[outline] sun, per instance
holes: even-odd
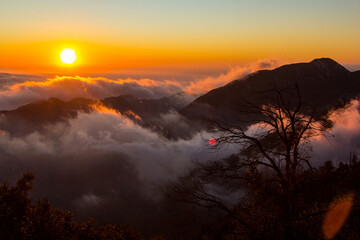
[[[60,54],[60,58],[62,63],[67,64],[72,64],[76,61],[77,57],[76,53],[74,49],[66,48],[62,50]]]

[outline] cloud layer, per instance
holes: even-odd
[[[50,78],[44,79],[38,76],[24,75],[19,75],[0,73],[0,110],[10,110],[34,101],[47,99],[51,97],[55,97],[64,100],[69,100],[76,97],[96,98],[101,99],[106,97],[117,96],[127,94],[132,95],[138,98],[148,99],[159,98],[172,95],[182,91],[193,94],[203,94],[215,88],[220,87],[236,79],[240,79],[252,72],[266,68],[273,68],[279,64],[274,60],[267,60],[240,67],[232,67],[227,72],[214,77],[208,77],[188,81],[166,80],[155,80],[146,78],[138,79],[126,78],[128,79],[118,79],[114,80],[102,77],[58,76]]]
[[[207,77],[202,79],[198,79],[197,81],[190,82],[188,86],[186,86],[185,91],[190,93],[197,94],[203,94],[211,90],[216,88],[221,87],[234,80],[242,79],[249,74],[259,70],[268,69],[272,69],[280,65],[275,59],[270,59],[268,60],[264,60],[253,63],[248,65],[242,66],[231,67],[227,72],[219,75],[215,77]]]
[[[145,227],[162,226],[157,222],[166,211],[160,205],[164,197],[163,192],[170,180],[174,180],[190,171],[194,160],[203,161],[210,159],[224,157],[232,152],[228,149],[213,154],[207,141],[212,135],[206,132],[198,132],[191,138],[187,140],[182,139],[171,141],[139,125],[120,113],[104,107],[97,107],[94,112],[89,113],[79,112],[76,118],[72,119],[65,123],[58,123],[47,126],[45,131],[41,132],[34,131],[22,137],[13,137],[4,129],[0,131],[0,151],[2,155],[0,162],[0,171],[1,181],[9,180],[13,181],[26,171],[35,172],[36,179],[35,186],[36,190],[35,197],[48,197],[55,206],[71,209],[81,216],[88,217],[93,217],[99,220],[133,224],[146,232]],[[184,131],[191,131],[191,127],[176,113],[170,112],[161,117],[161,121],[166,122],[174,128],[180,128]],[[151,221],[143,215],[152,216]]]
[[[331,118],[334,123],[331,133],[333,136],[322,137],[312,142],[313,148],[313,157],[316,162],[314,163],[317,165],[326,161],[332,161],[336,165],[342,162],[348,162],[350,158],[350,154],[356,154],[360,157],[360,102],[357,100],[353,100],[346,108],[337,110]]]
[[[192,161],[204,161],[212,159],[218,159],[236,152],[236,148],[225,148],[218,152],[214,153],[206,141],[215,135],[205,132],[197,132],[193,137],[186,140],[182,139],[171,141],[148,129],[142,127],[125,116],[113,110],[99,107],[90,113],[79,112],[76,118],[72,119],[65,123],[58,123],[47,126],[45,131],[41,132],[34,131],[22,137],[13,137],[4,129],[0,131],[0,151],[2,155],[0,162],[0,171],[1,181],[9,180],[14,181],[25,171],[35,172],[36,178],[36,189],[35,196],[40,197],[48,196],[53,205],[72,209],[81,216],[91,216],[101,220],[119,222],[127,222],[140,227],[150,219],[143,219],[144,212],[153,216],[154,224],[166,214],[161,206],[164,190],[170,180],[175,180],[180,176],[186,175],[193,166]],[[337,111],[333,118],[335,124],[333,130],[334,138],[320,138],[312,142],[313,148],[313,165],[318,165],[327,160],[331,160],[336,163],[347,160],[350,152],[359,153],[360,139],[360,101],[353,101],[346,109]],[[180,131],[192,131],[191,127],[174,111],[163,115],[160,120]]]
[[[137,80],[131,79],[121,80],[123,79],[113,80],[104,78],[76,77],[57,77],[47,79],[43,81],[25,81],[9,85],[3,86],[0,92],[0,109],[5,110],[13,109],[21,105],[38,100],[47,99],[51,97],[55,97],[64,100],[69,100],[76,97],[99,98],[99,99],[107,97],[129,94],[139,98],[158,98],[171,95],[176,93],[182,91],[181,85],[174,81],[156,81],[149,79],[143,79]]]

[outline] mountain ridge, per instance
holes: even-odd
[[[360,96],[360,71],[351,72],[335,61],[329,58],[319,58],[307,63],[296,63],[284,65],[272,70],[261,70],[253,73],[241,79],[237,79],[221,87],[212,90],[198,97],[182,92],[170,96],[157,99],[139,99],[130,95],[123,95],[101,99],[75,98],[69,101],[64,101],[55,98],[51,98],[27,104],[13,110],[0,111],[0,129],[6,129],[12,134],[19,135],[41,129],[46,125],[58,122],[63,122],[76,117],[79,111],[86,112],[94,111],[90,105],[99,103],[116,110],[123,114],[131,110],[142,119],[141,124],[156,131],[165,132],[171,132],[172,125],[164,125],[161,118],[166,114],[172,111],[187,121],[194,121],[190,124],[199,131],[208,120],[217,120],[231,122],[234,118],[235,111],[234,106],[242,102],[251,100],[254,104],[268,104],[268,102],[260,99],[256,92],[267,90],[276,87],[282,88],[298,82],[301,93],[305,99],[309,99],[311,104],[323,111]]]
[[[234,104],[251,100],[250,101],[256,104],[267,104],[263,101],[260,101],[255,93],[275,88],[283,88],[292,84],[298,84],[302,95],[312,104],[321,110],[325,110],[332,106],[336,105],[340,99],[347,101],[360,95],[360,71],[355,72],[351,72],[335,61],[329,58],[319,58],[307,63],[296,63],[284,65],[272,70],[261,70],[248,75],[244,78],[235,80],[222,87],[216,88],[201,96],[184,108],[180,110],[181,114],[188,118],[195,120],[217,119],[223,121],[228,121],[235,112],[232,108]]]
[[[60,99],[52,97],[46,100],[41,100],[24,105],[12,110],[6,110],[0,111],[0,129],[7,129],[10,133],[18,136],[36,131],[40,131],[49,124],[60,122],[65,122],[76,117],[79,112],[91,113],[94,109],[92,105],[101,105],[116,110],[134,120],[138,120],[137,115],[142,119],[141,124],[148,126],[154,123],[158,118],[172,110],[177,111],[196,98],[188,94],[180,92],[173,95],[156,99],[140,99],[134,96],[126,94],[115,97],[109,97],[102,99],[80,98],[82,97],[74,98],[68,101],[64,101]],[[128,114],[130,111],[136,114]]]

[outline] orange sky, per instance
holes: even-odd
[[[223,69],[226,65],[242,65],[262,59],[271,58],[276,59],[282,62],[310,61],[314,58],[321,57],[331,57],[343,64],[360,64],[357,60],[357,56],[352,56],[350,47],[345,47],[341,49],[332,49],[331,54],[327,54],[326,47],[315,49],[303,49],[300,46],[289,50],[282,54],[274,48],[269,47],[269,51],[264,45],[261,49],[254,51],[253,49],[233,51],[225,48],[220,50],[207,51],[195,48],[191,49],[177,49],[174,47],[147,47],[137,47],[135,46],[127,47],[101,44],[96,44],[77,41],[60,41],[17,43],[0,44],[0,50],[1,54],[0,61],[0,69],[16,72],[56,74],[78,74],[112,72],[125,72],[132,69],[170,69],[177,71],[184,69],[202,69],[218,67]],[[63,48],[71,48],[75,49],[78,58],[74,64],[68,66],[60,62],[59,54]]]
[[[134,69],[176,69],[198,69],[222,68],[228,65],[239,65],[263,59],[276,59],[283,62],[310,61],[315,58],[329,57],[343,64],[360,64],[360,34],[357,30],[359,21],[360,1],[350,0],[339,1],[327,0],[289,2],[282,0],[264,1],[266,0],[242,1],[197,0],[171,1],[157,0],[151,3],[143,0],[129,1],[86,1],[86,6],[82,0],[57,2],[40,0],[31,1],[19,0],[3,2],[0,11],[0,71],[58,74],[83,74],[130,71]],[[78,58],[74,65],[66,66],[60,62],[59,53],[64,48],[75,48]]]

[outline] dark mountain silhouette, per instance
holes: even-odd
[[[75,118],[79,111],[90,112],[91,110],[90,105],[97,103],[99,101],[97,100],[81,98],[76,98],[70,101],[63,101],[56,98],[49,98],[51,99],[39,101],[25,105],[13,110],[0,111],[1,120],[0,121],[0,129],[5,129],[11,134],[16,136],[26,134],[35,131],[40,131],[49,124],[52,123],[65,121],[71,118]]]
[[[25,105],[13,110],[0,111],[0,116],[4,117],[0,121],[0,128],[8,131],[13,135],[17,136],[30,133],[34,131],[41,131],[49,124],[59,122],[63,122],[76,117],[79,111],[90,113],[94,108],[91,106],[95,104],[100,104],[118,111],[123,114],[125,114],[132,119],[135,116],[127,114],[129,110],[142,118],[141,124],[148,127],[153,127],[152,123],[161,116],[160,115],[168,112],[172,109],[176,111],[189,104],[195,97],[185,93],[181,92],[174,95],[157,99],[139,99],[130,95],[123,95],[116,97],[111,97],[100,100],[95,99],[79,98],[72,99],[71,101],[65,101],[55,98],[39,101]]]
[[[170,109],[178,110],[186,106],[194,100],[195,96],[181,92],[171,96],[158,99],[139,99],[133,96],[129,95],[124,95],[116,97],[109,97],[100,101],[106,106],[117,110],[120,112],[125,112],[129,110],[134,112],[147,122],[151,120],[155,120],[162,114],[167,113]]]
[[[40,131],[49,124],[57,122],[63,122],[76,117],[79,111],[88,112],[93,111],[92,104],[102,104],[107,107],[112,108],[124,114],[131,111],[142,118],[141,124],[170,138],[185,137],[190,135],[184,132],[187,128],[173,132],[174,124],[161,121],[160,116],[172,110],[177,111],[188,120],[193,121],[215,119],[227,122],[234,120],[237,105],[249,101],[256,105],[269,104],[269,99],[259,97],[259,93],[275,87],[282,88],[297,83],[303,99],[321,111],[325,111],[330,108],[336,106],[341,107],[346,102],[359,96],[360,92],[360,71],[351,72],[332,59],[326,58],[320,58],[307,63],[300,63],[285,65],[273,70],[262,70],[249,75],[243,79],[235,80],[224,86],[211,91],[193,101],[195,96],[182,92],[171,96],[158,99],[139,99],[130,95],[123,95],[116,97],[110,97],[100,100],[95,99],[77,98],[70,101],[64,101],[54,98],[36,102],[22,106],[14,110],[6,111],[0,111],[0,128],[8,131],[13,135],[22,135],[36,130]],[[199,130],[206,125],[193,122],[190,125]],[[246,120],[246,114],[241,116]],[[131,118],[135,117],[127,114]]]
[[[337,105],[359,96],[360,92],[360,71],[355,72],[351,72],[333,60],[328,58],[316,59],[308,63],[299,63],[282,66],[273,70],[262,70],[249,75],[246,78],[233,81],[222,87],[215,89],[200,97],[184,108],[179,112],[188,118],[197,120],[216,119],[223,121],[230,121],[234,119],[235,109],[234,105],[244,102],[251,102],[259,106],[263,104],[267,104],[268,99],[259,97],[259,93],[274,88],[282,88],[297,83],[303,99],[312,105],[320,111],[324,111],[329,108]]]

